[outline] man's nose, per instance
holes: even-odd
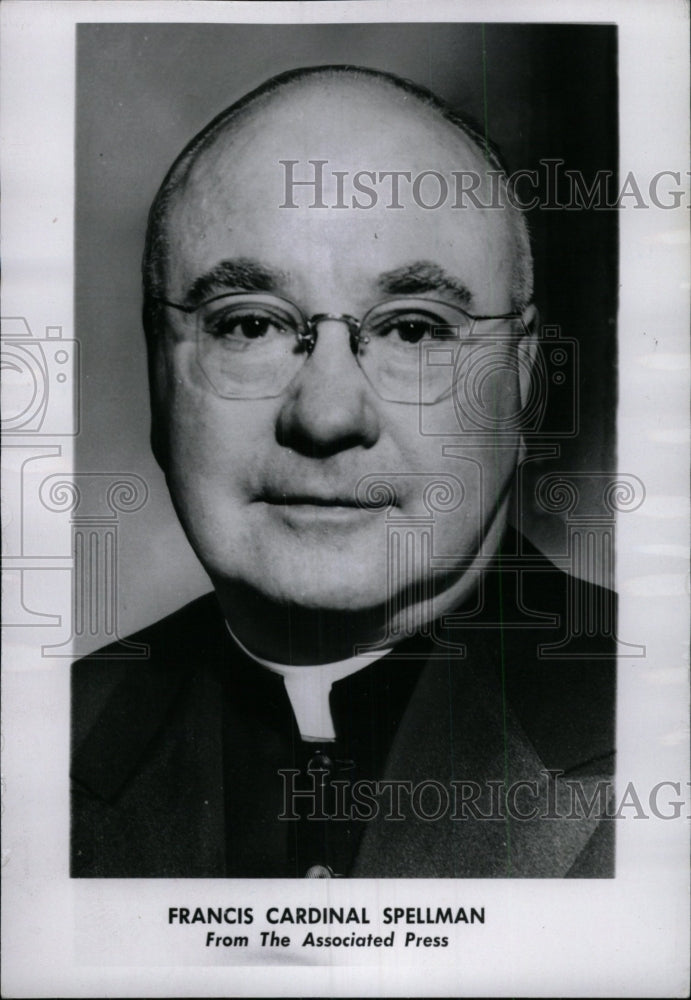
[[[355,359],[348,327],[343,321],[328,319],[319,323],[316,344],[299,372],[288,387],[277,421],[277,438],[280,444],[313,457],[325,457],[353,447],[372,447],[379,437],[380,428],[376,396]]]

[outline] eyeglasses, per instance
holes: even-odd
[[[215,392],[223,398],[260,399],[280,396],[315,349],[320,325],[326,321],[343,323],[348,331],[352,353],[373,390],[385,401],[431,404],[450,394],[455,380],[448,364],[428,364],[429,348],[439,344],[452,347],[468,340],[478,322],[520,320],[520,312],[491,316],[475,316],[450,303],[421,298],[390,299],[376,305],[359,320],[347,314],[320,313],[307,318],[295,304],[275,295],[239,292],[222,294],[192,308],[159,298],[155,300],[196,318],[196,346],[198,363]]]

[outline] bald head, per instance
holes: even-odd
[[[490,170],[499,179],[505,251],[511,257],[511,308],[520,311],[529,302],[532,290],[532,260],[527,227],[522,213],[504,198],[505,175],[496,151],[462,118],[429,91],[396,76],[369,69],[345,66],[324,66],[292,71],[272,78],[221,113],[188,144],[169,171],[150,210],[143,267],[145,327],[151,334],[156,321],[156,297],[170,297],[170,267],[175,255],[176,234],[181,226],[196,229],[199,240],[204,240],[202,213],[195,211],[208,200],[209,194],[230,181],[233,191],[231,210],[243,201],[243,181],[252,184],[257,170],[273,167],[295,155],[298,163],[322,156],[345,164],[347,151],[356,145],[371,152],[371,163],[361,165],[395,167],[401,164],[442,168],[441,159],[472,173],[485,187]],[[458,213],[458,225],[463,225],[462,212]]]

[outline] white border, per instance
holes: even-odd
[[[8,634],[4,683],[5,805],[3,849],[3,991],[5,996],[457,995],[684,996],[688,961],[687,829],[682,822],[632,821],[618,826],[618,878],[593,882],[498,881],[314,883],[297,888],[265,882],[71,881],[67,878],[67,773],[68,661],[45,661],[34,647]],[[643,177],[688,164],[688,17],[685,3],[605,0],[559,4],[513,0],[486,2],[374,2],[249,4],[184,2],[89,3],[5,1],[2,8],[4,315],[26,315],[35,330],[57,322],[72,330],[74,82],[74,24],[79,21],[181,22],[458,21],[617,22],[619,26],[621,177],[631,170]],[[638,638],[644,622],[648,658],[620,661],[619,722],[619,773],[646,790],[662,779],[688,781],[687,622],[688,342],[688,214],[651,209],[621,212],[620,405],[618,416],[619,470],[637,475],[649,490],[643,507],[619,521],[618,589],[621,595],[620,635]],[[194,965],[201,951],[165,927],[165,908],[179,902],[213,904],[219,897],[259,908],[276,897],[341,905],[420,905],[428,891],[436,903],[479,900],[493,917],[489,926],[471,931],[452,952],[412,956],[415,961],[331,967]],[[54,470],[69,468],[71,457],[67,444]]]

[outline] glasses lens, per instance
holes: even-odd
[[[198,313],[197,340],[197,357],[202,370],[217,393],[226,398],[262,398],[280,394],[303,363],[306,355],[297,338],[303,322],[299,312],[290,303],[267,296],[236,294],[216,299],[201,307]]]
[[[359,363],[373,387],[382,398],[390,401],[432,403],[451,391],[456,358],[461,344],[470,332],[470,319],[464,312],[448,304],[422,299],[407,299],[385,303],[372,309],[363,320],[361,336],[368,341],[361,344],[358,355]]]

